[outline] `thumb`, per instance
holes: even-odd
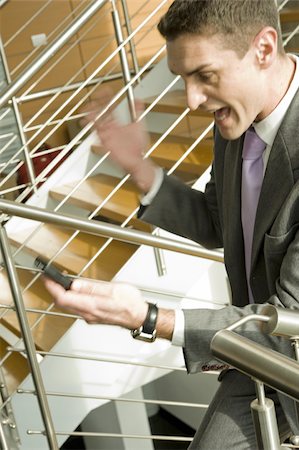
[[[135,102],[136,117],[136,121],[140,121],[143,117],[143,114],[145,110],[145,107],[143,101],[139,100],[141,99],[136,99]]]

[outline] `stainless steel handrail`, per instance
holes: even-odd
[[[295,360],[255,342],[230,330],[220,330],[215,335],[211,343],[211,349],[214,356],[228,364],[233,366],[243,373],[258,380],[275,389],[290,396],[296,400],[299,400],[299,363]]]
[[[3,44],[5,49],[23,30],[39,16],[52,2],[52,0],[49,0],[45,2],[37,12],[30,16],[29,20],[18,29],[16,33],[15,33]]]
[[[56,27],[48,34],[47,35],[47,40],[49,43],[53,36],[57,35],[59,31],[59,30],[64,29],[65,24],[68,20],[73,19],[75,14],[81,9],[82,5],[84,5],[85,0],[81,0],[81,3],[78,3],[76,7],[69,14],[62,18],[62,19]],[[32,51],[23,58],[22,59],[15,67],[11,69],[11,75],[14,75],[23,65],[27,63],[27,61],[40,51],[40,47],[35,47]]]
[[[299,310],[280,308],[267,304],[262,310],[262,314],[251,314],[240,319],[226,328],[217,332],[212,339],[210,346],[213,355],[246,375],[251,377],[255,384],[257,398],[250,403],[258,448],[270,450],[276,450],[281,447],[278,426],[275,411],[275,405],[272,399],[266,398],[264,384],[299,401],[299,353],[296,348],[299,347]],[[234,332],[239,327],[251,321],[257,321],[263,323],[260,332],[289,338],[291,344],[295,344],[295,356],[296,360],[268,348]],[[290,442],[297,445],[299,441],[299,436],[290,436]],[[297,420],[299,421],[299,412],[298,403],[296,403]],[[297,446],[290,445],[291,449]]]
[[[5,89],[0,98],[0,108],[8,102],[24,85],[34,74],[38,72],[49,59],[82,27],[86,21],[90,19],[108,0],[96,0],[91,3],[69,27],[57,38],[55,40],[32,64],[29,68],[24,71],[12,84]]]
[[[202,257],[216,261],[223,262],[223,255],[221,251],[212,250],[208,250],[197,245],[161,237],[153,237],[150,233],[134,230],[124,229],[119,226],[108,224],[104,222],[83,219],[73,216],[64,214],[60,214],[32,206],[22,204],[18,204],[12,201],[0,199],[0,211],[6,214],[17,216],[42,222],[50,223],[78,230],[84,231],[88,233],[109,237],[131,243],[148,245],[191,255]]]
[[[164,0],[147,18],[143,20],[141,24],[135,29],[131,36],[125,39],[122,44],[117,47],[112,53],[83,83],[79,90],[82,90],[86,83],[106,65],[112,58],[148,21],[163,5],[166,0]],[[91,128],[87,125],[65,148],[65,150],[51,162],[43,172],[36,179],[36,184],[40,182],[43,177],[63,158],[78,140]],[[30,143],[41,132],[48,122],[52,120],[65,105],[70,102],[75,95],[77,95],[78,89],[58,110],[57,112],[52,115],[39,131],[32,136],[27,142]],[[161,53],[165,49],[165,44],[144,66],[140,71],[138,75],[139,76],[146,70]],[[138,77],[134,76],[131,80],[114,98],[113,102],[117,101],[118,98],[129,89],[131,85],[135,82]],[[29,193],[31,189],[26,189],[18,198],[17,200],[21,201]],[[61,125],[59,124],[53,129],[43,138],[43,142]],[[66,117],[70,116],[79,105],[75,105],[69,112]],[[40,144],[37,144],[31,151],[31,156],[37,150]],[[21,165],[17,165],[12,171],[12,173],[16,172]],[[15,157],[23,150],[23,146],[15,155]],[[89,92],[86,96],[90,94]],[[3,179],[2,183],[4,183]]]
[[[87,124],[73,139],[72,141],[65,146],[63,151],[37,176],[35,182],[39,183],[70,150],[84,137],[91,128],[93,124]],[[102,112],[103,115],[110,106],[120,98],[126,91],[131,84],[135,82],[136,78],[146,71],[148,67],[152,65],[154,61],[165,49],[165,45],[157,51],[157,52],[143,67],[140,71],[138,75],[133,77],[128,85],[121,89],[118,93]],[[30,193],[31,189],[27,188],[16,200],[21,201]],[[77,104],[68,112],[67,116],[71,115],[76,108],[77,110]],[[32,156],[37,149],[38,151],[39,144],[33,148],[30,153]],[[15,155],[15,157],[22,151],[22,147]],[[16,166],[12,172],[16,172],[19,166]],[[49,136],[47,135],[45,139]],[[90,94],[86,94],[87,96]],[[48,119],[51,120],[52,118]]]
[[[122,43],[118,45],[116,49],[99,65],[87,79],[83,81],[80,87],[72,94],[70,98],[66,100],[62,106],[54,113],[51,116],[46,123],[50,121],[57,116],[57,115],[87,84],[119,53],[124,47],[143,27],[159,10],[164,4],[168,0],[163,0],[159,6],[154,9],[148,17],[144,19],[132,33],[131,35],[124,39]],[[126,86],[125,89],[121,89],[121,95],[131,88],[132,84],[135,82],[138,77],[134,76],[131,80]],[[34,134],[28,141],[29,143],[38,136],[43,129],[43,126],[39,131],[39,132]],[[31,153],[34,153],[40,144],[38,144],[32,149]],[[144,69],[147,63],[139,73],[139,77],[145,71]],[[77,105],[71,110],[72,112],[77,109]],[[48,135],[42,139],[43,141],[49,137]],[[158,57],[159,52],[155,53]],[[121,96],[117,96],[117,100],[118,98]],[[164,50],[165,46],[162,47]],[[70,112],[67,114],[70,115]],[[44,127],[46,126],[44,123]]]

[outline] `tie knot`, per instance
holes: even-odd
[[[253,127],[250,127],[246,132],[244,140],[242,157],[244,158],[242,159],[253,160],[258,159],[262,154],[266,146],[265,142],[258,136]]]

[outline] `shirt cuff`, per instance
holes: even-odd
[[[163,172],[163,168],[158,167],[156,168],[155,169],[155,176],[154,181],[151,188],[147,194],[142,197],[140,201],[141,205],[146,206],[150,205],[160,188],[162,184],[164,176]]]
[[[175,309],[175,322],[173,334],[172,339],[172,345],[177,346],[184,347],[185,340],[184,339],[185,319],[183,311],[179,309]]]

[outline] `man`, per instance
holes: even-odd
[[[299,107],[299,62],[297,57],[285,54],[282,45],[275,0],[175,0],[159,24],[158,29],[166,39],[169,69],[184,78],[188,105],[193,110],[198,108],[213,113],[215,118],[214,159],[210,180],[204,193],[193,190],[173,177],[167,177],[149,160],[141,159],[147,143],[147,135],[140,123],[120,126],[111,115],[95,126],[105,148],[111,152],[111,158],[129,172],[139,188],[145,195],[139,215],[144,220],[200,243],[209,248],[224,247],[225,263],[232,290],[232,305],[219,310],[196,310],[180,312],[162,309],[157,312],[142,301],[140,292],[133,287],[114,284],[100,284],[76,280],[68,292],[49,280],[45,283],[59,305],[83,316],[88,322],[115,324],[134,330],[136,336],[150,325],[156,328],[157,336],[168,339],[183,346],[187,370],[192,373],[202,370],[204,366],[214,363],[210,348],[210,342],[216,331],[249,314],[260,313],[265,303],[294,309],[299,309],[299,239],[298,235],[299,211],[299,136],[298,129]],[[189,449],[209,450],[256,449],[256,442],[249,404],[255,397],[254,382],[232,369],[222,374],[220,387]],[[258,160],[262,178],[254,194],[259,204],[247,218],[247,199],[250,188],[245,183],[246,173],[245,133],[262,143],[262,151]],[[275,402],[280,434],[285,437],[288,432],[298,433],[294,401],[267,388],[266,394]],[[289,356],[293,353],[288,340],[263,335],[256,324],[251,322],[240,329],[240,333]],[[254,185],[253,174],[249,178]],[[251,222],[251,231],[246,228]]]

